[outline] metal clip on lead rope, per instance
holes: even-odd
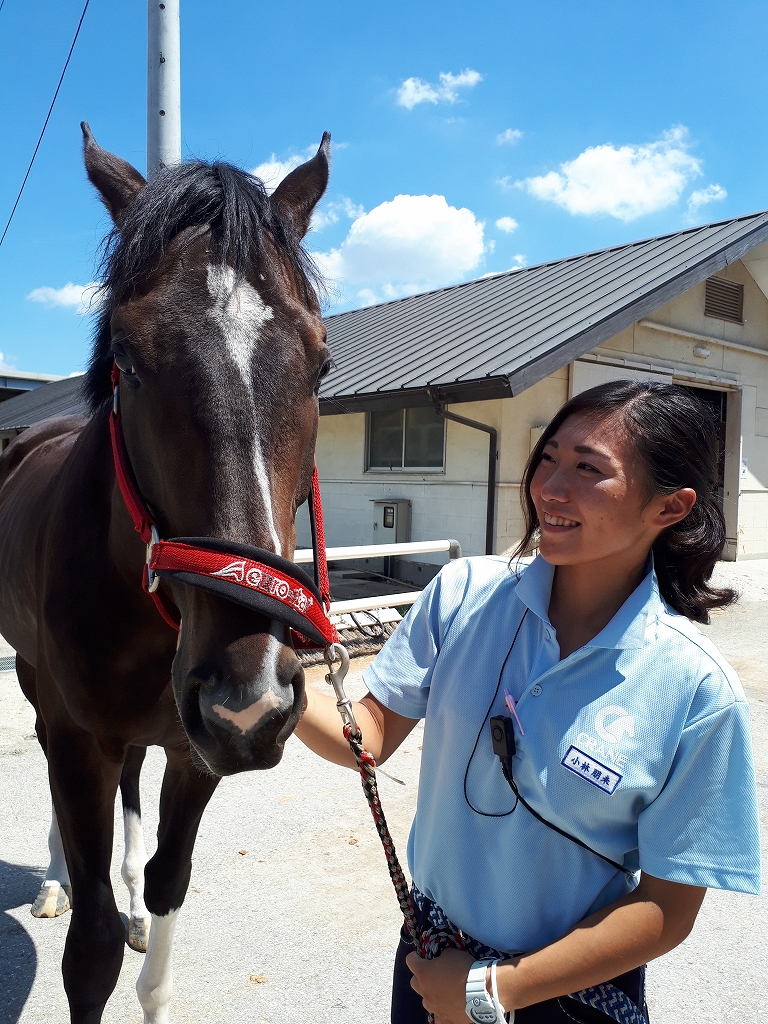
[[[324,658],[330,670],[326,675],[326,681],[333,686],[337,699],[336,704],[344,724],[349,727],[352,733],[358,734],[359,732],[352,708],[352,701],[347,697],[344,687],[344,681],[349,668],[349,656],[345,647],[338,643],[328,645],[324,652]],[[339,661],[339,668],[334,671],[334,664]]]

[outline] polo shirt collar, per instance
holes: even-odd
[[[646,565],[646,576],[602,631],[584,646],[590,648],[619,649],[640,648],[643,644],[648,623],[663,610],[663,602],[660,595],[651,552]],[[555,567],[538,555],[525,570],[514,592],[524,605],[544,623],[551,626],[548,610]]]

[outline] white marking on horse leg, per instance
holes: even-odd
[[[254,425],[257,421],[252,370],[253,356],[263,325],[275,317],[271,307],[265,304],[257,290],[245,280],[236,283],[233,269],[226,265],[209,265],[207,269],[208,290],[214,301],[214,307],[207,312],[220,329],[229,353],[241,377],[254,414]],[[256,430],[253,439],[253,468],[260,491],[267,522],[276,553],[281,555],[281,544],[276,530],[271,495],[271,486],[258,433]]]
[[[124,809],[123,813],[124,831],[124,857],[121,870],[121,875],[130,895],[130,913],[128,943],[132,948],[140,952],[146,952],[150,928],[150,916],[144,901],[144,868],[148,858],[144,841],[141,818],[134,809]]]
[[[144,1024],[166,1024],[169,1019],[169,1004],[173,989],[172,972],[172,954],[174,933],[179,910],[174,910],[161,917],[153,914],[146,957],[136,985],[137,994],[144,1013]]]
[[[31,908],[31,915],[37,918],[54,918],[67,912],[71,906],[71,885],[55,809],[52,808],[52,815],[48,841],[50,856],[50,861],[45,880],[40,889]]]

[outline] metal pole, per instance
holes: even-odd
[[[179,0],[148,0],[147,154],[147,178],[151,181],[163,167],[175,165],[181,161],[180,32]]]
[[[436,413],[444,418],[487,433],[489,438],[488,479],[487,489],[485,555],[491,555],[495,553],[495,515],[496,481],[498,450],[498,432],[494,427],[448,411],[439,399],[439,394],[429,389],[429,394],[433,401]]]

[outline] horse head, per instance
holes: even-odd
[[[326,132],[316,156],[287,176],[270,197],[257,179],[227,164],[192,161],[165,170],[149,184],[132,165],[100,148],[84,124],[86,170],[116,225],[106,241],[103,261],[104,303],[85,386],[93,409],[109,401],[112,361],[120,370],[120,406],[124,444],[138,488],[163,537],[195,537],[259,548],[290,559],[294,555],[296,511],[310,492],[318,418],[318,388],[331,366],[311,262],[300,244],[328,181],[330,137]],[[218,775],[275,765],[300,715],[304,697],[303,673],[283,621],[184,583],[164,579],[162,585],[181,613],[182,629],[171,677],[181,719],[194,749],[211,772]],[[116,557],[143,558],[143,548],[135,534],[115,528]],[[125,525],[126,512],[114,488],[112,521]]]

